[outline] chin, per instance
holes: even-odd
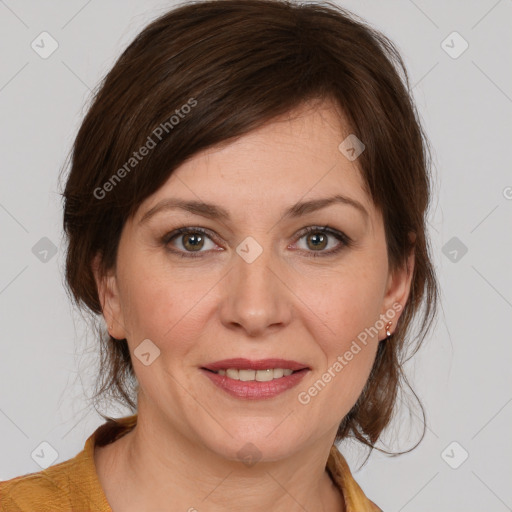
[[[252,421],[253,429],[248,432],[246,428],[233,429],[229,429],[231,436],[225,432],[222,439],[214,440],[211,439],[205,440],[205,444],[209,446],[212,451],[226,459],[232,461],[240,461],[249,466],[253,465],[257,462],[271,462],[287,458],[295,452],[304,441],[304,433],[295,433],[284,429],[279,433],[279,422],[274,422],[271,429],[259,429],[260,432],[254,430],[254,421]],[[268,435],[272,430],[274,435]]]

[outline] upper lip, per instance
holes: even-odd
[[[304,369],[309,369],[308,365],[291,360],[286,360],[278,358],[273,358],[257,360],[251,360],[244,358],[233,358],[214,362],[203,366],[203,368],[214,371],[231,368],[260,370],[276,368],[289,369],[294,371]]]

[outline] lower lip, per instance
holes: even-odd
[[[288,376],[284,376],[280,378],[265,382],[253,381],[245,381],[235,380],[201,368],[200,370],[216,385],[232,396],[240,399],[255,400],[272,398],[296,386],[310,370],[305,369],[295,372]]]

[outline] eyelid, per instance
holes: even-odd
[[[339,244],[333,249],[326,251],[321,250],[315,251],[299,250],[305,253],[306,257],[313,257],[313,258],[334,256],[344,249],[353,245],[353,240],[343,232],[329,226],[314,226],[309,226],[299,231],[295,238],[295,241],[293,245],[305,236],[311,233],[322,233],[331,236],[338,240]]]
[[[206,228],[197,227],[191,226],[184,226],[174,229],[167,233],[161,238],[161,242],[166,246],[170,245],[170,242],[178,237],[183,234],[191,232],[193,233],[197,232],[203,234],[209,238],[218,245],[220,245],[217,240],[218,238],[216,234],[210,230]],[[170,252],[182,253],[185,251],[174,250]],[[198,254],[207,252],[209,251],[198,251]],[[189,254],[195,254],[192,252],[186,252]]]
[[[347,245],[349,245],[352,243],[352,239],[343,232],[331,227],[328,225],[322,226],[315,225],[306,227],[299,231],[295,238],[298,240],[308,234],[312,232],[318,232],[327,234],[332,236],[338,239]]]
[[[302,238],[308,234],[316,232],[327,234],[335,238],[340,242],[340,246],[334,249],[327,251],[306,251],[299,249],[296,250],[308,253],[308,256],[313,257],[334,255],[345,247],[350,247],[353,243],[352,239],[343,232],[329,226],[310,225],[300,230],[294,236],[294,241],[291,245],[295,244]],[[202,233],[218,245],[217,236],[214,232],[206,228],[191,226],[181,226],[165,234],[161,239],[162,244],[167,247],[171,241],[183,234],[191,232],[195,232]],[[173,249],[167,249],[171,252],[186,257],[198,257],[199,255],[207,253],[212,251],[184,251]]]

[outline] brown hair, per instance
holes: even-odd
[[[406,351],[412,347],[415,354],[435,318],[438,290],[426,230],[430,193],[430,149],[414,105],[405,64],[391,41],[350,12],[330,2],[301,3],[281,0],[211,0],[180,5],[149,24],[126,49],[98,87],[73,145],[70,170],[64,190],[64,228],[68,241],[65,275],[69,294],[78,307],[84,305],[97,316],[103,314],[91,266],[94,255],[101,254],[100,273],[115,267],[118,244],[123,225],[136,211],[141,202],[160,188],[181,163],[201,150],[245,134],[311,99],[330,99],[340,108],[351,131],[367,146],[357,161],[370,197],[383,214],[390,270],[403,266],[411,249],[416,253],[411,292],[391,339],[380,342],[370,377],[359,399],[340,424],[336,440],[352,436],[372,449],[386,426],[390,423],[402,381],[408,385],[402,366]],[[98,327],[101,356],[96,398],[108,395],[136,411],[135,377],[126,340],[116,340]],[[412,320],[424,305],[417,337],[409,333]],[[144,146],[149,149],[151,140],[156,143],[142,159],[133,155]],[[409,231],[417,235],[413,246],[408,239]]]

